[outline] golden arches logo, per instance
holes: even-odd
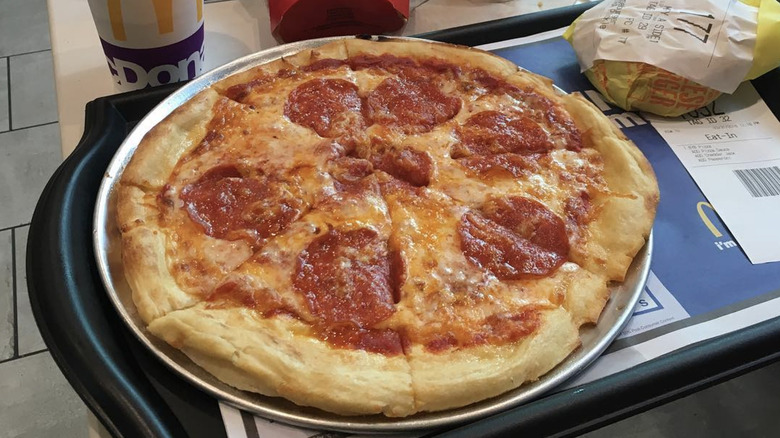
[[[708,207],[712,212],[716,212],[710,203],[701,201],[697,203],[697,210],[699,215],[701,219],[705,225],[716,238],[722,237],[722,233],[718,230],[710,219],[705,212],[703,207]]]
[[[151,0],[155,15],[159,34],[164,34],[173,32],[173,0]],[[121,0],[107,0],[108,13],[114,39],[124,42],[127,38],[122,13]],[[202,17],[203,0],[195,0],[197,11],[197,20],[200,21]]]

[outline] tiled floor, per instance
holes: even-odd
[[[0,0],[0,437],[51,437],[62,438],[86,436],[87,425],[86,408],[65,380],[46,349],[33,319],[26,288],[25,255],[28,227],[34,206],[45,183],[60,161],[60,146],[45,0]],[[616,437],[763,437],[778,436],[780,429],[780,363],[765,368],[588,434],[589,438]]]
[[[0,0],[0,437],[86,437],[87,425],[86,408],[58,369],[41,338],[32,315],[26,286],[25,257],[28,227],[35,204],[46,182],[61,160],[60,143],[46,7],[46,0]]]

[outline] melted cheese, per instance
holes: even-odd
[[[253,288],[281,299],[287,307],[294,310],[297,315],[309,321],[313,321],[313,317],[303,297],[294,291],[293,280],[299,255],[312,241],[333,229],[344,231],[368,228],[377,232],[382,240],[387,241],[391,230],[389,215],[385,202],[378,194],[368,191],[360,193],[337,192],[325,201],[314,206],[311,211],[289,227],[285,232],[269,240],[258,253],[225,279],[222,283],[237,282],[248,284]]]
[[[230,104],[236,118],[233,127],[222,131],[229,135],[217,146],[182,161],[171,181],[171,193],[177,207],[183,205],[177,197],[183,187],[193,182],[207,169],[226,163],[237,163],[244,169],[277,176],[300,188],[299,196],[309,205],[310,211],[279,235],[268,239],[249,261],[247,251],[236,242],[226,243],[185,231],[177,238],[194,256],[225,260],[223,268],[229,271],[244,260],[222,283],[242,283],[282,301],[304,319],[312,318],[303,298],[294,292],[292,281],[298,256],[312,241],[332,228],[347,229],[370,228],[376,230],[382,238],[396,244],[407,269],[397,313],[381,325],[389,328],[418,330],[423,338],[449,324],[461,324],[467,328],[498,312],[520,311],[529,306],[555,306],[567,285],[559,279],[575,268],[566,264],[547,282],[521,281],[501,281],[466,258],[461,250],[457,228],[462,215],[470,209],[479,209],[489,198],[519,196],[535,198],[560,216],[565,217],[567,200],[604,185],[600,178],[601,164],[595,151],[569,152],[553,127],[547,125],[543,113],[507,95],[486,94],[485,90],[476,89],[466,93],[453,81],[436,79],[443,92],[458,95],[462,100],[461,110],[451,119],[422,134],[408,135],[381,125],[373,125],[358,134],[358,148],[371,149],[365,145],[375,138],[398,149],[408,148],[427,153],[433,160],[431,183],[415,199],[396,196],[383,197],[370,190],[357,196],[341,189],[328,171],[329,161],[338,155],[330,140],[322,138],[311,129],[292,122],[283,114],[287,96],[300,85],[314,78],[342,79],[355,83],[364,98],[391,75],[377,69],[352,70],[344,66],[308,74],[300,73],[279,78],[253,91],[246,99],[245,105]],[[452,147],[458,140],[455,130],[473,115],[488,110],[525,114],[537,121],[555,144],[555,149],[539,160],[539,171],[522,177],[494,176],[482,180],[451,158]],[[172,216],[182,230],[187,219],[180,207]],[[357,120],[349,117],[341,121],[346,127]],[[177,252],[171,258],[181,257],[185,253]]]

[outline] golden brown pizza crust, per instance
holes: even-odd
[[[645,243],[650,232],[659,200],[659,191],[654,172],[648,161],[635,145],[623,135],[621,131],[592,104],[579,95],[570,95],[563,101],[587,139],[587,143],[600,152],[604,162],[604,177],[610,192],[599,199],[594,200],[598,213],[596,219],[588,227],[589,236],[585,245],[571,249],[574,256],[584,261],[584,267],[597,274],[604,275],[610,280],[622,281],[634,257]]]
[[[323,59],[337,59],[341,60],[346,59],[349,57],[347,50],[346,40],[339,40],[334,42],[326,44],[315,49],[305,50],[292,55],[283,57],[284,60],[290,65],[296,67],[306,66]]]
[[[285,69],[290,69],[294,67],[282,58],[242,71],[221,80],[212,85],[212,88],[220,94],[224,95],[229,88],[233,86],[245,84],[255,81],[273,78],[278,71]]]
[[[659,192],[651,167],[636,147],[585,99],[555,91],[550,80],[521,70],[506,59],[470,48],[419,41],[345,39],[278,59],[221,80],[175,111],[145,137],[122,177],[118,189],[118,222],[122,235],[124,268],[138,311],[151,332],[188,355],[197,364],[234,387],[345,415],[382,414],[395,417],[459,407],[498,395],[548,373],[579,345],[579,327],[597,322],[610,294],[608,281],[621,281],[650,232]],[[391,281],[399,281],[394,314],[371,327],[407,335],[402,354],[389,354],[335,344],[319,335],[312,297],[296,289],[295,276],[304,275],[302,255],[328,234],[370,229],[394,256]],[[352,69],[341,61],[357,57],[380,57],[387,54],[433,65],[453,64],[469,75],[469,86],[459,87],[449,75],[437,84],[448,93],[459,93],[460,105],[433,126],[416,131],[375,123],[350,136],[338,138],[291,119],[286,97],[312,79],[343,79],[355,85],[363,102],[395,73],[378,68]],[[504,279],[465,255],[460,227],[466,214],[479,214],[492,201],[515,197],[541,204],[567,226],[570,247],[567,261],[542,277]],[[213,167],[237,164],[245,174],[261,175],[264,186],[287,183],[300,211],[291,225],[253,243],[200,235],[182,206],[180,190]],[[473,116],[485,111],[514,112],[524,92],[548,105],[534,123],[555,118],[572,121],[586,149],[566,148],[566,126],[554,140],[554,149],[527,167],[480,174],[452,153],[460,128]],[[519,337],[490,322],[491,316],[522,318],[526,309],[534,328]],[[586,218],[571,216],[569,202],[585,193],[589,203]],[[228,135],[192,154],[206,136]],[[481,74],[500,80],[497,89],[478,81]],[[226,299],[218,294],[235,289],[249,294]],[[503,82],[513,89],[511,99],[500,92]],[[323,60],[324,69],[308,71],[305,67]],[[218,109],[224,126],[211,123]],[[364,259],[341,261],[345,267]],[[271,199],[264,208],[280,205]]]
[[[219,98],[218,94],[211,89],[207,89],[192,98],[173,112],[147,134],[139,145],[130,162],[123,172],[121,185],[134,185],[146,190],[159,190],[167,181],[176,164],[183,155],[196,146],[205,134],[205,126],[211,120],[212,114],[211,109]]]
[[[153,198],[150,198],[144,190],[137,186],[133,185],[120,184],[117,189],[117,209],[118,227],[122,232],[126,232],[138,226],[149,226],[149,224],[155,224],[159,216],[159,212]]]
[[[588,271],[569,261],[563,265],[554,276],[541,281],[543,288],[545,280],[557,282],[555,286],[551,285],[548,287],[559,287],[565,291],[562,306],[567,310],[575,325],[579,327],[585,324],[595,324],[610,297],[610,291],[605,282],[603,277]]]
[[[281,316],[260,320],[250,311],[243,309],[209,309],[201,305],[192,308],[171,313],[152,322],[149,327],[150,331],[186,353],[198,364],[235,387],[271,396],[283,396],[300,405],[320,407],[342,415],[383,414],[394,417],[407,416],[415,411],[409,366],[404,355],[390,356],[358,350],[334,349],[324,342],[313,337],[309,326],[292,318]]]
[[[577,327],[564,309],[556,309],[542,312],[540,328],[531,335],[516,343],[498,346],[486,345],[447,351],[443,353],[432,353],[416,344],[407,355],[411,371],[417,411],[437,411],[463,406],[495,396],[518,387],[524,383],[536,380],[566,358],[580,344]]]
[[[197,302],[197,298],[182,290],[171,275],[165,255],[167,251],[165,235],[158,229],[141,226],[123,233],[122,240],[123,261],[125,276],[133,291],[133,298],[139,314],[144,322],[149,323],[155,319],[173,310],[191,306]]]

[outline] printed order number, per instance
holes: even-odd
[[[677,18],[677,22],[684,23],[686,28],[680,27],[673,27],[673,30],[685,33],[700,41],[705,44],[706,44],[709,38],[713,25],[712,23],[707,23],[706,27],[703,25],[685,18]],[[684,11],[681,14],[694,16],[702,18],[706,20],[714,20],[715,17],[711,14],[707,14]]]

